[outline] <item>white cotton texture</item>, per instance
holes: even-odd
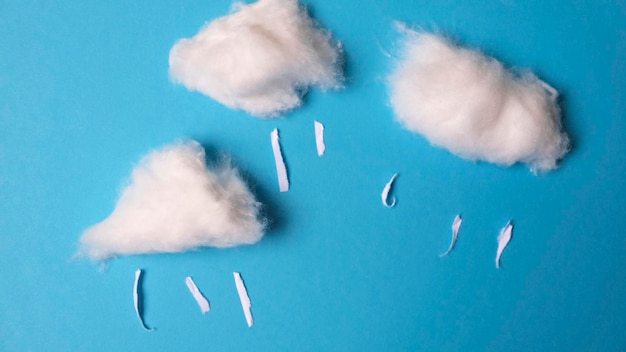
[[[340,44],[333,41],[329,32],[323,29],[309,17],[305,10],[300,7],[296,0],[260,0],[250,5],[238,3],[234,5],[232,14],[208,22],[195,37],[178,41],[171,49],[169,58],[170,76],[174,82],[181,83],[189,89],[200,92],[233,109],[240,109],[259,117],[275,117],[301,105],[304,92],[311,86],[318,86],[324,89],[340,89],[342,80],[341,63],[342,52]]]
[[[210,168],[206,165],[204,149],[195,141],[176,143],[150,153],[142,159],[133,171],[128,184],[123,191],[113,212],[105,220],[86,230],[80,239],[78,256],[86,256],[98,261],[125,255],[170,252],[181,252],[205,246],[224,247],[255,243],[263,237],[265,225],[259,216],[260,205],[250,191],[237,170],[226,160]]]
[[[565,155],[569,148],[569,138],[562,130],[560,111],[557,101],[558,92],[529,72],[517,75],[507,71],[500,62],[477,51],[458,47],[450,41],[434,34],[401,28],[405,35],[402,57],[389,79],[391,90],[391,104],[399,121],[409,130],[421,134],[434,145],[445,148],[464,159],[486,161],[507,167],[518,162],[526,163],[534,173],[557,169],[557,161]]]

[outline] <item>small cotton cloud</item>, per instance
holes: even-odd
[[[402,57],[389,79],[391,90],[391,104],[399,121],[409,130],[421,134],[433,144],[444,148],[465,159],[486,161],[507,167],[518,162],[526,163],[533,172],[547,171],[557,169],[557,161],[565,155],[569,148],[569,138],[563,131],[557,100],[558,92],[529,72],[517,75],[507,71],[500,62],[475,50],[462,48],[439,36],[402,27],[404,36]]]
[[[105,220],[86,230],[79,241],[79,256],[86,256],[99,261],[119,256],[150,253],[181,252],[205,246],[226,247],[255,243],[263,237],[265,224],[259,215],[260,204],[250,191],[237,170],[226,160],[209,168],[205,161],[205,150],[197,143],[192,141],[173,144],[152,152],[143,158],[135,168],[113,212]]]
[[[295,0],[260,0],[249,5],[239,3],[234,5],[234,12],[230,15],[219,18],[205,25],[195,37],[178,41],[171,49],[169,58],[170,74],[173,81],[185,85],[188,89],[200,92],[233,109],[240,109],[259,117],[275,117],[301,105],[303,92],[310,86],[317,86],[323,89],[340,88],[342,79],[341,64],[341,46],[332,40],[330,33],[314,22]]]

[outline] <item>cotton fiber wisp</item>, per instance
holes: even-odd
[[[180,252],[204,246],[225,247],[254,243],[260,240],[264,232],[264,223],[259,217],[259,204],[235,168],[231,166],[230,161],[224,161],[207,169],[204,150],[196,141],[177,143],[152,152],[143,158],[133,171],[129,183],[123,191],[113,212],[108,218],[85,231],[79,242],[79,255],[89,257],[95,260],[104,260],[116,256],[147,253],[170,252]]]
[[[236,3],[232,14],[217,19],[205,25],[196,36],[178,41],[169,52],[170,78],[191,90],[198,91],[233,109],[240,109],[259,117],[274,117],[297,107],[302,103],[301,97],[308,86],[318,86],[324,89],[332,89],[341,87],[342,75],[340,67],[341,47],[331,39],[330,33],[319,27],[298,4],[296,0],[261,0],[249,5]]]
[[[409,130],[422,134],[433,144],[447,149],[457,155],[470,160],[480,160],[506,166],[519,162],[527,164],[533,172],[549,171],[557,168],[557,161],[563,157],[569,148],[569,139],[562,129],[556,91],[531,73],[514,74],[507,71],[500,62],[486,56],[475,50],[460,48],[448,40],[436,35],[403,28],[404,38],[403,56],[389,79],[391,90],[391,104],[399,121]]]

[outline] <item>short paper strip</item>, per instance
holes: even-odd
[[[314,121],[316,140],[317,152],[320,157],[324,154],[326,147],[325,148],[324,137],[324,125],[317,121]]]
[[[396,202],[396,201],[395,197],[391,197],[393,202],[389,203],[388,201],[389,197],[389,193],[391,189],[392,185],[396,178],[397,178],[398,174],[396,172],[387,183],[384,188],[381,195],[383,205],[386,207],[390,208],[394,206]]]
[[[140,285],[142,270],[138,269],[135,273],[135,277],[133,294],[135,311],[138,318],[142,326],[146,330],[151,331],[155,330],[153,328],[149,328],[145,325],[142,314],[143,312],[141,301],[142,301],[142,293],[140,290]]]
[[[502,254],[512,237],[513,226],[510,220],[505,227],[501,231],[497,239],[498,241],[498,246],[495,261],[496,268],[500,269],[500,259]]]
[[[194,298],[197,302],[203,314],[205,314],[210,311],[210,305],[208,301],[200,291],[191,277],[186,277],[186,284]]]
[[[461,219],[460,215],[457,215],[454,220],[452,226],[452,237],[450,245],[448,249],[445,253],[441,254],[440,253],[440,257],[443,257],[448,255],[453,249],[457,240],[460,227],[462,223],[462,219]]]
[[[248,326],[252,327],[253,323],[253,319],[251,311],[251,302],[249,297],[245,286],[241,276],[239,272],[233,272],[234,277],[236,286],[241,303],[246,319]]]
[[[278,178],[280,192],[287,192],[289,189],[289,184],[286,167],[283,158],[281,150],[278,132],[278,129],[274,129],[271,133],[271,139],[273,151],[276,167]]]

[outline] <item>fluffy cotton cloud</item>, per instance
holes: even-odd
[[[562,129],[556,91],[529,72],[518,75],[508,72],[501,63],[474,50],[459,47],[448,40],[436,35],[403,28],[405,36],[402,58],[389,79],[391,90],[391,103],[399,121],[409,130],[422,134],[433,144],[447,149],[457,155],[470,160],[481,160],[506,166],[519,162],[526,163],[533,172],[553,170],[557,167],[556,163],[568,151],[569,139]]]
[[[231,166],[228,160],[210,168],[206,167],[204,150],[197,142],[181,142],[153,151],[142,159],[132,173],[129,184],[124,190],[112,214],[102,222],[86,230],[80,240],[79,255],[89,257],[95,260],[104,260],[116,256],[147,253],[170,252],[180,252],[204,246],[225,247],[254,243],[260,240],[264,232],[264,223],[259,217],[259,205],[236,169]]]
[[[233,109],[241,109],[260,117],[273,117],[297,107],[302,104],[301,95],[309,86],[318,86],[324,89],[339,88],[343,77],[340,68],[341,48],[331,40],[330,33],[320,28],[294,0],[260,0],[252,5],[235,4],[233,13],[210,22],[193,38],[179,40],[170,51],[170,75],[175,82],[181,83],[191,90],[198,91]]]

